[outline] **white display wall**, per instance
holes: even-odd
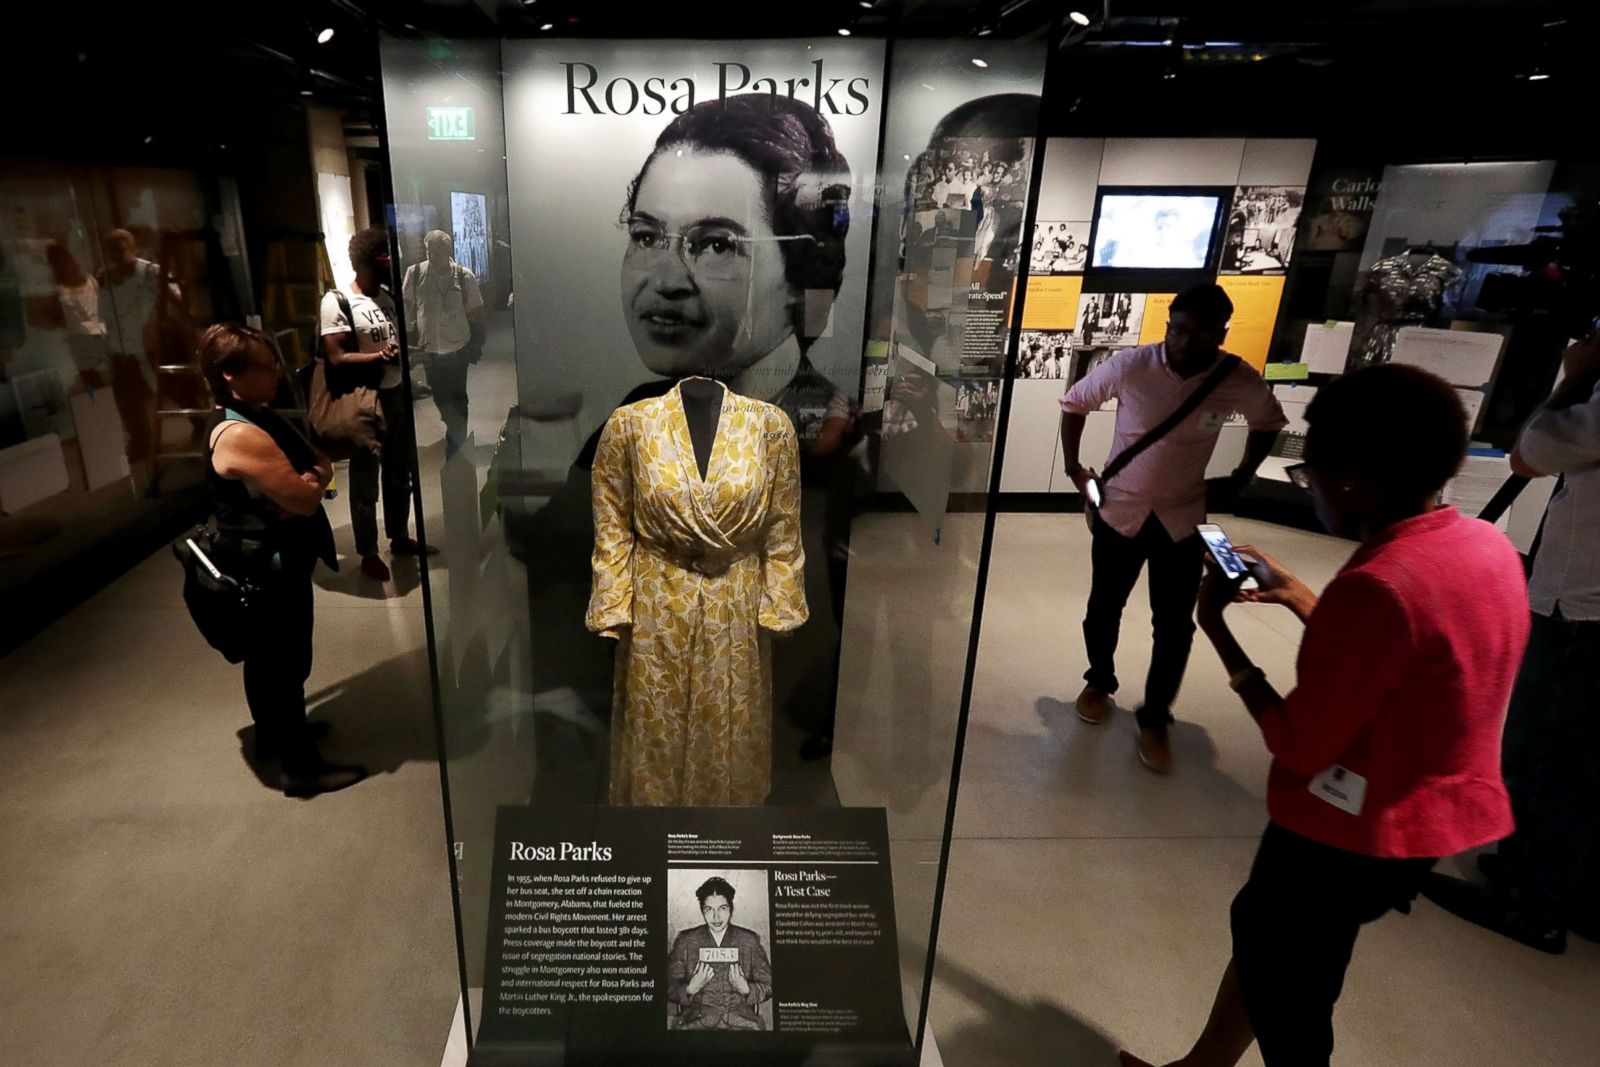
[[[1306,186],[1316,141],[1301,139],[1190,138],[1051,138],[1047,144],[1037,215],[1040,221],[1092,219],[1099,186]],[[1014,383],[1000,490],[1015,493],[1070,493],[1076,491],[1061,469],[1058,400],[1072,382],[1059,379],[1018,378]],[[1110,407],[1090,414],[1083,438],[1082,461],[1102,468],[1112,443],[1115,413]],[[1244,423],[1236,422],[1224,427],[1207,476],[1225,475],[1241,461],[1246,435]],[[1269,293],[1270,302],[1252,310],[1263,322],[1251,324],[1255,336],[1269,335],[1277,310],[1277,293]],[[1030,281],[1030,302],[1035,291],[1036,277]]]

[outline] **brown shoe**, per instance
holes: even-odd
[[[1113,701],[1109,695],[1087,684],[1076,699],[1075,710],[1078,718],[1087,724],[1098,725],[1104,722],[1113,709]]]
[[[362,574],[369,578],[379,582],[388,582],[392,577],[390,569],[380,556],[376,554],[370,554],[363,557],[360,568]]]
[[[1169,773],[1173,767],[1173,759],[1168,728],[1164,727],[1157,728],[1141,727],[1137,745],[1138,756],[1141,762],[1152,771],[1163,774]]]

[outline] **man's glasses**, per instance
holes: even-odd
[[[753,241],[723,226],[705,225],[692,226],[680,232],[669,232],[649,221],[634,219],[621,222],[628,239],[624,262],[628,269],[642,274],[651,270],[662,256],[678,254],[687,268],[699,279],[716,281],[735,280],[748,271]]]
[[[1311,489],[1311,481],[1309,471],[1309,464],[1303,462],[1288,466],[1285,470],[1285,474],[1291,483],[1300,489],[1307,490]]]
[[[1169,320],[1166,326],[1166,332],[1168,336],[1186,339],[1219,340],[1226,334],[1226,329],[1197,329],[1174,324]]]

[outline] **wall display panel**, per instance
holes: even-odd
[[[1304,186],[1238,186],[1235,192],[1223,236],[1224,243],[1219,271],[1225,274],[1272,274],[1284,272],[1289,266],[1305,196]]]
[[[1284,286],[1283,276],[1224,275],[1218,278],[1218,283],[1227,292],[1235,307],[1225,348],[1260,370],[1266,364]]]
[[[1027,299],[1023,311],[1023,328],[1027,330],[1074,329],[1078,323],[1083,285],[1082,277],[1078,275],[1030,277]]]
[[[1291,269],[1315,141],[1208,138],[1061,138],[1048,141],[1039,200],[1039,227],[1033,235],[1028,297],[1023,313],[1024,338],[1016,376],[1027,381],[1051,375],[1052,335],[1070,337],[1074,380],[1124,347],[1159,343],[1164,339],[1170,303],[1179,288],[1212,279],[1221,284],[1236,304],[1226,348],[1260,369],[1269,357],[1287,272]],[[1049,219],[1070,219],[1082,205],[1092,205],[1089,251],[1081,276],[1063,271],[1062,250],[1072,229],[1059,222],[1052,242]],[[1092,418],[1085,437],[1085,455],[1095,455],[1098,427]],[[1081,282],[1069,319],[1064,304],[1073,282]],[[1236,453],[1234,436],[1225,434],[1217,455]],[[1006,477],[1005,489],[1023,485],[1036,478]],[[1030,463],[1008,449],[1007,463]],[[1052,474],[1051,490],[1069,488]],[[1175,235],[1178,222],[1188,225],[1181,240]]]
[[[793,44],[743,44],[735,51],[690,42],[514,41],[505,46],[507,172],[514,191],[511,209],[518,351],[523,390],[567,390],[581,396],[580,424],[593,431],[634,386],[693,369],[736,379],[737,392],[770,400],[785,388],[804,388],[808,406],[826,406],[831,387],[854,392],[859,386],[870,227],[853,223],[852,204],[865,206],[876,180],[877,136],[882,117],[884,43],[862,39]],[[752,143],[768,129],[801,135],[813,156],[785,196],[790,232],[779,233],[763,217],[762,186],[749,166],[726,154],[724,143]],[[658,261],[644,244],[648,225],[674,250],[688,240],[698,270],[738,276],[713,278],[692,300],[677,300],[672,279],[651,276]],[[806,333],[805,293],[834,290],[831,337]],[[824,246],[809,251],[805,223],[827,236]]]
[[[398,218],[463,228],[466,190],[484,195],[490,278],[511,278],[515,304],[491,326],[501,353],[490,385],[505,417],[492,448],[461,449],[422,482],[445,512],[448,559],[489,559],[431,582],[467,1002],[479,995],[476,1062],[786,1062],[831,1049],[841,1063],[907,1061],[922,1033],[942,855],[983,543],[981,513],[948,514],[948,501],[985,475],[995,432],[1044,58],[1041,48],[963,43],[989,64],[962,71],[945,47],[851,39],[784,43],[533,41],[464,46],[386,42],[383,62]],[[722,945],[701,946],[713,976],[685,992],[624,944],[584,945],[619,958],[539,990],[526,968],[557,964],[520,921],[563,884],[604,896],[650,946],[677,945],[711,909],[764,895],[771,924],[751,934],[775,968],[770,984]],[[779,901],[819,896],[784,866],[820,865],[870,846],[880,866],[842,896],[871,905],[887,967],[862,971],[854,988],[821,980],[838,961],[807,964]],[[771,994],[727,1027],[746,1035],[639,1045],[609,1012],[626,1002],[673,1034],[716,1016],[743,979]],[[838,823],[825,846],[804,816],[843,807],[877,814],[887,839]],[[592,832],[532,843],[531,813],[551,811]],[[916,509],[856,514],[873,490],[897,492]],[[670,834],[645,816],[660,807],[679,813]],[[648,884],[651,902],[635,916],[626,891]],[[451,164],[477,155],[487,167],[449,178]],[[696,834],[709,851],[688,859],[678,842]],[[726,834],[716,810],[751,816]],[[713,854],[733,836],[745,852]]]

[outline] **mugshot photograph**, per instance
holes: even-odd
[[[734,922],[740,894],[730,879],[758,880],[764,898],[765,871],[724,872],[703,879],[707,871],[675,870],[669,874],[668,892],[681,899],[691,891],[703,923],[680,930],[673,938],[668,959],[669,1028],[678,1031],[761,1031],[771,1028],[762,1008],[772,999],[773,970],[760,931]],[[765,899],[746,902],[757,906],[760,916],[766,916]]]

